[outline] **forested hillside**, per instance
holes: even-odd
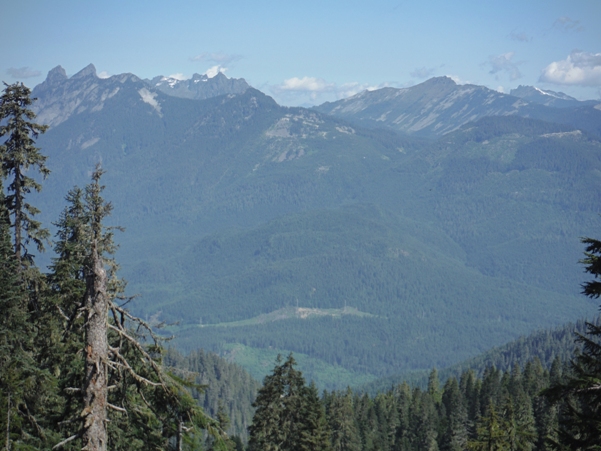
[[[443,388],[435,368],[428,375],[427,388],[412,387],[404,382],[372,396],[351,391],[325,392],[319,403],[313,383],[308,387],[291,354],[284,362],[279,355],[272,373],[265,378],[254,405],[257,409],[250,430],[249,450],[268,449],[275,446],[279,449],[409,450],[438,449],[465,450],[595,450],[601,443],[601,407],[599,392],[599,378],[601,374],[601,328],[598,323],[585,322],[583,330],[570,334],[578,348],[568,362],[559,356],[566,353],[565,329],[545,334],[537,334],[507,348],[522,351],[522,355],[514,355],[506,349],[501,350],[507,370],[503,371],[490,364],[490,357],[495,358],[500,352],[490,353],[488,363],[475,369],[483,370],[480,378],[471,367],[443,380]],[[584,270],[594,277],[583,284],[583,295],[597,300],[601,295],[601,241],[591,238],[584,238],[585,249]],[[546,359],[555,355],[549,369],[545,369],[538,357],[525,361],[527,352],[545,354]],[[525,363],[523,372],[519,360]]]
[[[582,345],[574,341],[577,334],[583,335],[587,332],[586,321],[580,320],[575,323],[569,323],[557,328],[537,331],[501,346],[493,348],[475,357],[453,365],[438,370],[439,378],[444,381],[451,377],[460,378],[461,373],[465,371],[473,371],[476,377],[481,377],[487,369],[493,367],[502,372],[511,372],[517,366],[524,368],[530,362],[537,360],[545,370],[549,371],[556,359],[564,364],[573,358],[577,350],[582,352]],[[424,370],[419,372],[408,372],[374,381],[357,388],[373,395],[385,391],[403,382],[425,388],[429,377],[429,371]],[[597,325],[601,325],[601,318],[598,317],[590,322]]]
[[[237,436],[246,443],[248,436],[248,427],[252,421],[254,410],[252,406],[260,384],[239,366],[226,361],[215,354],[199,349],[183,355],[171,347],[165,355],[164,364],[175,368],[179,371],[185,371],[200,388],[192,390],[192,396],[210,417],[217,418],[221,415],[227,415],[230,424],[226,432],[231,436]]]
[[[305,354],[333,370],[355,374],[363,381],[408,370],[447,366],[537,329],[555,326],[591,314],[593,304],[577,295],[582,276],[574,263],[580,258],[579,236],[593,236],[598,227],[600,144],[588,125],[544,122],[513,115],[490,117],[456,127],[433,142],[386,130],[366,129],[310,109],[281,107],[258,90],[197,100],[171,96],[129,73],[100,80],[89,67],[71,78],[55,77],[37,89],[40,117],[59,122],[38,138],[53,172],[36,202],[44,205],[44,223],[52,223],[62,208],[62,196],[75,184],[83,185],[94,162],[103,161],[108,198],[115,199],[114,223],[126,227],[130,236],[120,244],[119,257],[131,291],[142,295],[129,306],[142,317],[177,322],[178,346],[189,350],[204,346],[224,354],[238,344],[253,353],[269,352],[269,348]],[[344,309],[346,305],[366,315],[318,316],[258,324],[256,319],[284,308]],[[455,107],[479,110],[478,96],[465,95]],[[438,93],[424,91],[436,104]]]

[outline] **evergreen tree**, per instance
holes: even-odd
[[[273,451],[327,450],[326,432],[323,417],[323,411],[316,399],[316,388],[306,387],[302,373],[295,368],[296,362],[290,354],[285,362],[279,355],[273,373],[265,377],[264,382],[253,405],[256,409],[252,424],[249,428],[250,437],[249,446],[251,450]]]
[[[336,394],[330,402],[328,419],[331,433],[331,442],[333,451],[361,451],[361,441],[358,429],[355,420],[352,391],[349,389],[343,394]]]
[[[467,444],[468,436],[468,414],[464,399],[459,387],[458,381],[454,378],[450,378],[445,384],[442,397],[442,404],[444,405],[445,421],[442,450],[457,451],[465,449]]]
[[[504,432],[502,429],[501,420],[491,400],[488,404],[486,414],[478,421],[477,428],[477,435],[475,439],[469,441],[468,446],[470,450],[479,451],[503,451],[508,450],[508,446]]]
[[[427,391],[436,403],[440,403],[441,401],[440,383],[437,370],[434,367],[429,374]]]
[[[398,426],[396,432],[394,448],[395,451],[404,451],[410,449],[410,426],[411,422],[410,419],[411,411],[410,413],[411,399],[412,399],[410,386],[405,382],[397,387],[395,391],[398,416]]]
[[[159,338],[145,322],[131,315],[119,301],[129,301],[121,296],[125,285],[117,276],[118,266],[111,257],[116,248],[113,242],[113,229],[105,226],[104,221],[111,211],[111,205],[102,199],[101,170],[97,167],[91,184],[83,191],[76,188],[66,197],[69,203],[57,224],[59,228],[56,250],[58,255],[51,268],[52,272],[48,277],[55,307],[63,323],[60,348],[65,354],[60,384],[63,401],[59,423],[64,439],[53,448],[104,450],[110,445],[112,450],[163,449],[172,446],[179,450],[193,446],[201,436],[201,429],[207,429],[217,437],[215,447],[221,447],[224,443],[219,425],[205,415],[189,393],[191,386],[187,381],[166,370],[161,363],[163,351]]]
[[[429,451],[438,451],[438,423],[439,417],[436,405],[436,400],[427,392],[423,392],[416,388],[413,393],[413,397],[411,407],[412,424],[411,425],[411,442],[414,449]]]
[[[32,327],[26,307],[26,293],[23,292],[22,285],[16,275],[16,267],[9,229],[9,223],[4,205],[0,205],[0,310],[2,314],[0,318],[0,405],[2,432],[5,436],[3,442],[5,449],[9,450],[15,444],[22,441],[23,437],[17,432],[24,429],[23,405],[28,393],[36,388],[32,386],[31,375],[36,372],[36,363],[30,350],[24,340],[32,334]]]
[[[10,223],[8,212],[4,204],[0,201],[0,312],[0,398],[0,418],[1,430],[4,436],[4,449],[25,449],[29,447],[40,447],[52,440],[48,425],[50,421],[47,409],[52,403],[49,399],[53,393],[55,379],[44,363],[39,361],[41,351],[36,345],[40,327],[34,321],[29,305],[30,293],[19,274],[18,265],[11,242]],[[0,200],[4,198],[0,182]]]
[[[549,399],[560,403],[560,412],[558,438],[554,445],[560,449],[587,450],[601,450],[601,327],[593,323],[587,323],[587,334],[577,334],[576,341],[582,344],[582,349],[571,362],[570,372],[562,382],[556,383],[544,392]],[[594,299],[601,297],[601,241],[585,237],[582,242],[587,245],[585,253],[586,258],[581,261],[585,266],[586,272],[593,275],[593,279],[583,285],[583,294]]]
[[[376,449],[384,451],[393,449],[395,444],[396,431],[399,426],[399,417],[398,408],[395,397],[390,393],[385,394],[379,394],[374,400],[373,406],[377,420],[378,426],[378,438],[373,449]]]
[[[32,167],[36,168],[45,178],[50,172],[45,164],[46,159],[35,145],[35,138],[46,131],[47,126],[37,124],[33,121],[35,114],[31,111],[30,106],[35,99],[30,99],[31,91],[21,83],[9,85],[5,83],[6,88],[0,99],[0,137],[7,137],[0,147],[0,159],[2,166],[3,176],[12,179],[7,187],[9,194],[5,197],[4,202],[9,213],[12,217],[12,225],[14,236],[14,252],[20,269],[24,259],[26,264],[32,259],[25,245],[32,240],[39,252],[44,249],[44,243],[49,237],[49,231],[43,228],[40,223],[32,218],[40,211],[25,201],[26,194],[30,193],[32,189],[39,192],[42,186],[32,178],[24,174]]]
[[[304,389],[304,400],[301,414],[302,422],[300,449],[311,451],[330,451],[329,430],[326,419],[324,408],[319,398],[317,387],[313,381],[309,386]]]

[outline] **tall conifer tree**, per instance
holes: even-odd
[[[582,352],[578,353],[571,363],[571,373],[566,375],[565,381],[557,383],[544,392],[552,400],[560,403],[560,410],[558,439],[554,444],[559,449],[582,450],[596,450],[601,449],[601,327],[597,324],[586,322],[587,333],[583,335],[577,334],[576,341],[582,345]],[[581,241],[586,244],[585,257],[581,262],[585,265],[586,272],[592,275],[594,279],[583,284],[583,294],[594,299],[601,297],[601,241],[587,237]]]
[[[295,368],[296,363],[291,354],[283,363],[279,355],[273,373],[265,377],[263,386],[260,390],[253,406],[257,408],[252,424],[249,428],[250,435],[249,448],[253,451],[326,451],[328,447],[325,428],[324,413],[316,398],[316,390],[314,386],[307,388],[302,373]]]
[[[146,322],[130,314],[119,302],[125,285],[117,276],[118,266],[111,256],[116,248],[113,242],[113,229],[103,223],[111,211],[111,205],[102,199],[101,170],[98,166],[92,175],[92,182],[83,191],[76,188],[67,195],[68,204],[58,223],[56,251],[58,256],[51,267],[52,273],[48,276],[56,310],[62,321],[62,336],[60,348],[64,353],[61,363],[60,389],[63,401],[59,424],[64,439],[55,444],[54,448],[97,450],[131,450],[166,449],[170,441],[176,441],[178,449],[185,449],[185,434],[200,437],[201,429],[208,429],[217,439],[214,446],[223,447],[222,433],[217,422],[206,416],[187,391],[188,382],[165,370],[161,363],[163,351],[158,337]]]
[[[46,158],[35,145],[35,139],[47,130],[47,126],[34,123],[35,115],[30,107],[34,99],[30,97],[32,91],[21,83],[17,83],[9,85],[5,83],[6,88],[0,99],[0,123],[0,137],[7,137],[0,147],[0,158],[4,177],[9,178],[10,182],[7,187],[8,193],[4,200],[7,209],[12,218],[12,225],[14,236],[14,251],[19,265],[32,259],[25,245],[32,240],[39,252],[44,249],[44,242],[49,238],[49,232],[40,226],[42,225],[32,217],[39,213],[38,209],[26,202],[26,196],[31,190],[40,191],[42,186],[31,177],[24,174],[31,168],[36,168],[45,178],[50,172],[45,164]]]

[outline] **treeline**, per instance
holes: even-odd
[[[589,413],[588,429],[575,432],[582,444],[601,445],[598,427],[593,426],[600,413],[598,405],[594,411],[581,410],[586,403],[579,404],[572,395],[560,400],[555,396],[557,391],[570,385],[577,376],[578,370],[557,358],[548,371],[538,359],[530,360],[523,369],[517,364],[507,373],[493,367],[487,367],[481,378],[472,370],[466,370],[458,377],[449,377],[442,386],[436,370],[430,372],[427,388],[412,387],[405,382],[374,396],[350,389],[323,393],[319,399],[314,384],[307,386],[301,372],[291,354],[285,361],[278,360],[272,373],[266,377],[255,403],[256,411],[250,431],[249,450],[298,450],[399,451],[448,450],[517,450],[598,449],[578,446],[563,448],[566,443],[566,427],[575,411]]]
[[[472,370],[464,371],[459,378],[450,377],[442,387],[435,370],[431,373],[427,389],[412,388],[406,383],[372,397],[350,391],[324,394],[323,402],[332,440],[332,449],[345,449],[338,444],[347,442],[346,449],[387,451],[392,450],[417,450],[514,449],[548,449],[547,440],[556,437],[555,431],[558,426],[558,410],[545,398],[541,396],[541,391],[562,378],[562,365],[557,359],[550,372],[543,369],[538,359],[528,363],[522,371],[518,365],[513,371],[504,373],[493,367],[489,367],[481,378],[477,378]],[[494,444],[492,448],[487,447],[488,443]]]

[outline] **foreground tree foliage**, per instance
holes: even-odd
[[[569,375],[566,379],[555,384],[545,392],[549,398],[559,404],[560,408],[561,421],[557,439],[552,441],[556,448],[562,450],[601,450],[601,325],[587,322],[587,334],[577,334],[576,341],[581,344],[582,349],[571,362]],[[581,241],[587,245],[585,253],[586,258],[582,260],[586,271],[594,276],[593,280],[583,284],[583,295],[596,299],[601,296],[601,241],[595,239],[587,238]]]
[[[5,82],[6,87],[0,99],[0,122],[5,121],[0,127],[0,137],[7,137],[0,147],[0,157],[2,165],[3,176],[10,179],[10,183],[7,187],[9,193],[4,199],[5,206],[13,220],[11,226],[14,232],[14,239],[15,257],[20,265],[25,258],[26,265],[32,262],[32,258],[28,253],[25,245],[32,240],[39,251],[44,251],[44,242],[50,237],[47,229],[42,228],[40,223],[32,218],[40,211],[25,201],[25,195],[33,189],[39,192],[42,186],[25,173],[32,167],[36,168],[45,178],[50,172],[45,164],[46,158],[35,145],[35,138],[47,130],[47,126],[42,125],[32,122],[35,116],[30,107],[34,99],[30,98],[31,91],[20,82],[8,86]]]
[[[34,217],[39,211],[26,201],[26,195],[33,190],[38,191],[42,188],[34,179],[25,175],[29,169],[36,169],[45,177],[49,172],[45,165],[46,158],[35,145],[35,138],[45,131],[47,127],[34,123],[35,115],[29,108],[32,102],[29,89],[20,83],[6,85],[0,100],[0,136],[3,140],[0,146],[0,227],[2,279],[0,286],[0,302],[3,314],[0,323],[0,388],[0,412],[4,426],[5,437],[4,446],[9,450],[15,442],[15,449],[25,449],[29,446],[40,447],[54,436],[50,419],[52,410],[57,402],[54,367],[52,362],[45,358],[50,345],[47,340],[52,333],[47,322],[43,293],[45,285],[44,277],[36,267],[28,246],[32,241],[38,251],[42,251],[49,234]]]
[[[0,309],[3,313],[0,317],[0,422],[5,450],[63,449],[74,450],[137,450],[196,449],[205,439],[206,431],[213,435],[212,449],[226,449],[227,443],[219,422],[206,416],[189,392],[195,386],[188,381],[188,375],[164,366],[162,341],[146,322],[130,314],[126,307],[130,299],[123,296],[125,283],[118,278],[118,266],[112,257],[116,247],[113,241],[113,229],[104,224],[113,207],[102,198],[101,170],[98,166],[92,176],[92,182],[84,189],[74,188],[67,196],[67,205],[57,223],[56,254],[48,275],[39,271],[27,246],[31,242],[42,252],[49,233],[32,217],[39,211],[25,201],[25,195],[33,189],[39,191],[42,187],[24,174],[32,165],[45,177],[48,173],[44,157],[34,145],[34,138],[47,128],[34,123],[29,89],[20,84],[7,85],[0,101],[0,136],[6,137],[0,149],[1,182],[8,179],[7,196],[0,188]]]
[[[98,166],[92,177],[92,183],[83,191],[76,188],[66,196],[69,204],[61,216],[56,248],[57,255],[49,279],[55,304],[63,319],[61,344],[74,370],[61,380],[61,388],[66,397],[60,422],[68,436],[53,448],[60,448],[75,440],[74,447],[89,450],[105,450],[110,442],[110,449],[167,449],[171,441],[176,449],[183,449],[187,436],[200,435],[202,429],[210,429],[217,437],[217,446],[221,446],[219,423],[205,416],[187,391],[188,382],[162,366],[163,349],[160,339],[146,322],[130,314],[124,307],[130,299],[123,298],[124,284],[117,276],[118,266],[111,257],[116,248],[113,242],[113,230],[102,223],[110,213],[111,205],[102,199],[101,171]]]

